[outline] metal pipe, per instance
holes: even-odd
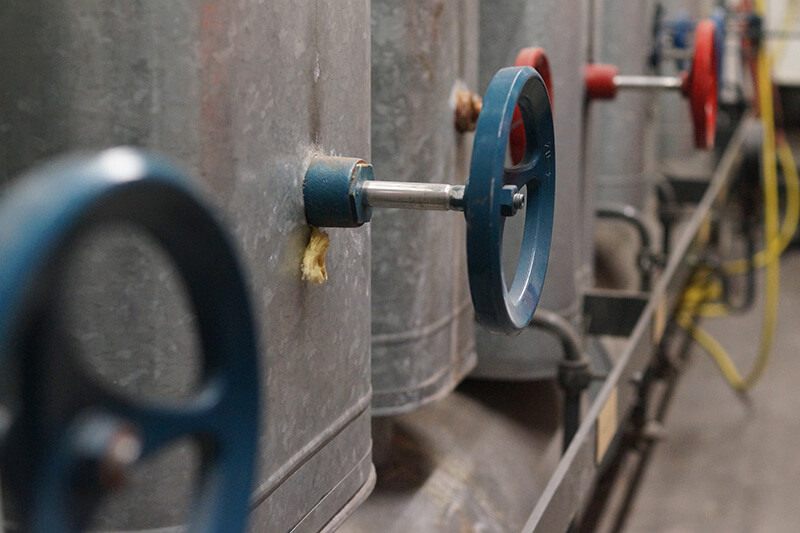
[[[637,266],[640,272],[640,290],[645,291],[650,291],[652,269],[653,265],[651,259],[655,257],[655,253],[652,249],[651,237],[646,225],[642,214],[632,205],[608,203],[602,204],[597,208],[596,213],[599,218],[608,218],[622,220],[632,225],[637,231],[640,239],[641,249]]]
[[[674,89],[681,89],[683,81],[680,77],[674,76],[656,76],[634,75],[616,75],[613,79],[615,85],[620,89],[647,89],[651,90]]]
[[[531,326],[541,328],[555,335],[561,343],[564,351],[564,358],[569,361],[582,361],[582,338],[571,323],[558,314],[540,307],[536,311],[530,323]]]
[[[600,218],[612,218],[622,220],[628,222],[635,227],[639,235],[642,248],[651,249],[651,237],[643,218],[642,214],[635,207],[625,204],[605,203],[597,207],[596,214]]]
[[[562,446],[562,453],[566,451],[580,426],[581,416],[581,403],[582,391],[565,390],[564,409],[564,432]]]
[[[656,184],[656,191],[659,204],[659,219],[663,228],[661,252],[665,258],[670,254],[670,244],[673,225],[678,221],[680,208],[674,187],[667,179],[663,179]]]
[[[464,195],[465,187],[460,185],[403,182],[381,181],[364,181],[361,186],[362,202],[371,207],[379,207],[446,211],[451,210],[464,211]]]
[[[588,362],[582,353],[582,340],[580,335],[572,325],[566,319],[554,312],[539,308],[534,315],[530,325],[543,329],[553,334],[560,340],[564,353],[564,357],[559,366],[559,382],[564,392],[564,402],[563,419],[564,425],[563,448],[565,452],[579,427],[581,419],[581,400],[583,391],[587,388],[591,380],[591,374]]]
[[[693,55],[693,50],[687,49],[667,49],[662,52],[662,56],[666,59],[691,60]]]

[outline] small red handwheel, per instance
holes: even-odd
[[[693,61],[691,69],[684,77],[682,91],[689,100],[690,108],[694,126],[695,144],[699,149],[711,149],[714,144],[718,103],[717,98],[718,76],[717,53],[715,49],[715,26],[712,20],[703,20],[697,24],[695,35],[695,47]]]
[[[554,100],[551,78],[549,63],[546,55],[544,49],[537,47],[528,47],[520,50],[515,60],[514,67],[528,66],[534,68],[539,74],[544,82],[552,106]],[[519,108],[515,108],[513,116],[511,130],[509,140],[509,146],[512,163],[517,164],[522,158],[525,152],[526,143],[522,116]]]

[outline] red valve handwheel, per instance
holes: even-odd
[[[695,35],[695,47],[693,61],[690,72],[684,78],[682,91],[689,99],[691,113],[694,126],[695,144],[698,148],[707,149],[713,148],[716,128],[718,71],[717,56],[715,48],[715,26],[712,20],[703,20],[697,24]]]
[[[612,99],[616,97],[618,88],[613,79],[619,74],[617,67],[612,65],[596,63],[598,64],[587,64],[584,68],[585,86],[587,99]]]
[[[539,74],[544,82],[552,106],[554,97],[553,93],[549,63],[546,55],[544,49],[537,47],[528,47],[520,50],[515,60],[514,67],[528,66],[534,68]],[[513,116],[509,142],[510,153],[513,164],[517,164],[521,160],[524,155],[526,146],[524,128],[521,112],[519,108],[515,108]]]

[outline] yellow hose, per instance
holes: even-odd
[[[787,206],[787,215],[783,227],[779,229],[778,212],[778,193],[772,86],[770,76],[770,60],[763,46],[759,51],[757,62],[760,112],[764,128],[763,143],[763,181],[765,205],[765,240],[767,244],[760,261],[767,266],[765,304],[758,354],[749,372],[743,377],[722,345],[695,323],[694,318],[702,313],[705,302],[719,298],[721,288],[708,268],[700,268],[694,274],[684,294],[676,315],[677,324],[688,330],[695,341],[709,353],[731,386],[738,391],[746,391],[756,384],[768,366],[776,328],[780,286],[778,258],[782,249],[794,233],[794,227],[787,238],[789,228],[796,225],[798,206]],[[790,197],[797,197],[789,191],[791,181],[797,189],[797,173],[788,147],[782,142],[781,161],[787,180],[787,191]],[[764,0],[756,0],[757,11],[763,16],[764,10]],[[715,304],[711,311],[719,312],[719,307]],[[794,217],[794,223],[789,224]]]
[[[746,390],[752,387],[760,378],[768,365],[777,325],[780,285],[779,242],[778,189],[775,144],[774,111],[773,106],[770,59],[764,47],[761,47],[758,57],[758,77],[760,112],[764,130],[763,147],[763,159],[765,211],[765,240],[767,244],[766,252],[771,255],[766,267],[766,284],[764,310],[758,355],[752,368],[742,383],[740,390]],[[757,2],[760,14],[764,16],[764,0]]]
[[[698,343],[712,358],[730,385],[737,390],[746,390],[747,385],[730,357],[723,346],[707,332],[695,323],[695,318],[699,315],[707,316],[707,309],[712,306],[718,307],[720,304],[709,304],[705,302],[719,298],[722,293],[718,279],[714,278],[711,269],[707,267],[698,267],[693,274],[689,284],[685,291],[676,315],[676,322],[690,333],[694,341]],[[725,314],[724,309],[720,313]]]

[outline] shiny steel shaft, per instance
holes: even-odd
[[[464,211],[464,203],[465,186],[457,185],[403,182],[378,181],[367,180],[361,183],[361,197],[363,204],[371,208],[380,207],[426,210]],[[501,205],[501,212],[503,216],[512,216],[525,205],[525,195],[519,192],[516,186],[505,185],[500,199]]]
[[[449,210],[464,211],[464,186],[458,185],[383,181],[365,181],[362,185],[362,200],[371,207],[381,207],[428,210]]]
[[[655,76],[633,75],[616,75],[614,78],[614,84],[621,89],[649,89],[653,90],[672,89],[680,89],[682,85],[682,81],[680,77],[672,76]]]

